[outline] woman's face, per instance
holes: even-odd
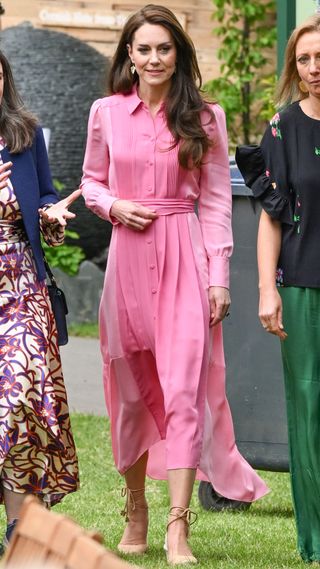
[[[141,86],[144,84],[153,87],[165,86],[166,84],[170,84],[172,76],[175,71],[177,52],[174,41],[170,32],[164,26],[145,23],[135,33],[133,38],[132,45],[127,45],[129,56],[134,64],[139,78],[139,82]]]
[[[298,74],[308,88],[309,94],[320,98],[320,32],[309,32],[302,35],[299,39],[296,45],[296,63]]]
[[[0,63],[0,106],[1,104],[3,95],[4,85],[4,79],[3,68],[1,62]]]

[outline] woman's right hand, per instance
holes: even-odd
[[[279,293],[276,288],[265,290],[260,290],[259,313],[259,318],[264,329],[268,332],[278,336],[283,341],[288,335],[284,330],[282,319],[282,300]]]
[[[65,198],[47,208],[48,209],[39,208],[39,213],[44,222],[48,224],[59,224],[62,226],[66,226],[69,219],[73,219],[76,215],[68,210],[68,209],[76,199],[82,195],[82,190],[80,189],[75,190]]]
[[[142,231],[148,227],[158,216],[158,214],[150,209],[144,206],[128,200],[118,199],[112,205],[110,211],[110,215],[118,220],[122,224],[131,229],[138,231]]]
[[[5,163],[0,165],[0,189],[6,188],[8,184],[8,177],[10,176],[11,172],[11,170],[12,162],[7,162]]]

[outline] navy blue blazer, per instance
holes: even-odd
[[[31,246],[39,280],[44,280],[46,275],[40,239],[39,218],[38,208],[50,203],[55,203],[59,200],[59,196],[53,186],[45,143],[43,133],[41,128],[37,126],[32,146],[18,154],[11,154],[6,147],[1,151],[1,155],[3,162],[11,161],[12,163],[10,179],[21,210],[23,220],[27,236]]]

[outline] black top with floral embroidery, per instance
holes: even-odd
[[[273,218],[282,222],[282,242],[276,278],[278,285],[320,288],[320,120],[312,119],[303,112],[297,101],[274,116],[262,139],[261,146],[243,146],[238,148],[236,154],[237,163],[247,185],[252,189],[254,196],[258,198],[266,212]]]

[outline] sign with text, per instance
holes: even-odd
[[[39,12],[39,19],[41,24],[47,26],[71,27],[88,28],[96,28],[121,29],[131,12],[109,11],[99,11],[79,9],[77,10],[67,10],[60,8],[43,7]]]
[[[118,30],[121,29],[132,12],[126,11],[112,11],[98,10],[98,11],[87,9],[67,10],[62,7],[61,8],[48,6],[49,7],[43,7],[39,12],[39,20],[42,25],[53,27],[67,27],[90,28],[101,28]],[[185,28],[186,26],[186,16],[183,14],[176,14],[181,24]]]

